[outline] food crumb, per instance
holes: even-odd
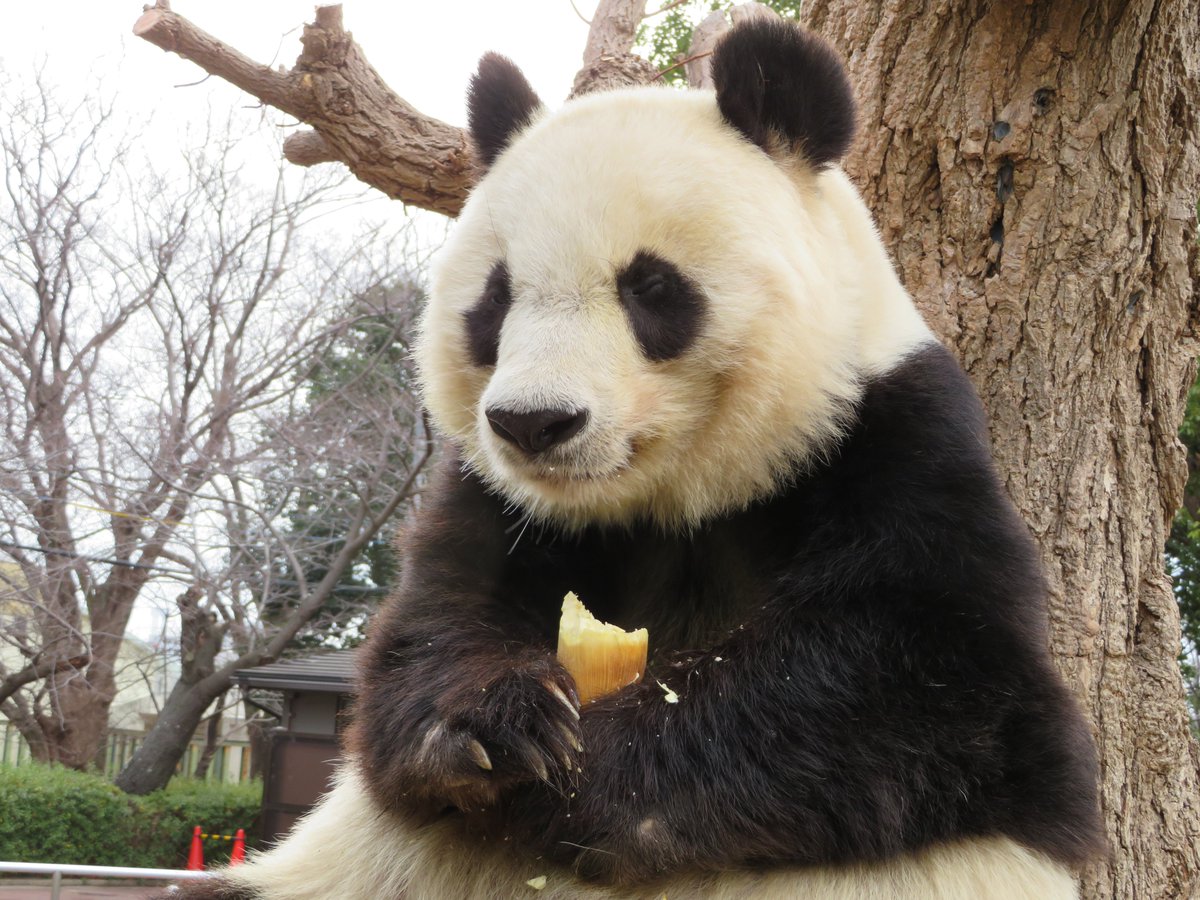
[[[675,692],[660,681],[657,682],[664,692],[664,701],[671,704],[676,704],[679,702],[679,698],[676,692]]]
[[[526,884],[535,890],[543,890],[546,886],[548,880],[546,874],[529,879]]]

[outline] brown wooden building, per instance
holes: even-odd
[[[339,741],[351,697],[355,650],[340,650],[319,653],[237,671],[234,676],[244,691],[255,689],[279,692],[282,698],[280,725],[270,732],[268,753],[263,768],[264,787],[261,831],[263,842],[270,843],[283,836],[331,785],[331,780],[341,756]]]

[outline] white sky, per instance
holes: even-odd
[[[0,91],[10,90],[38,65],[67,107],[92,92],[118,98],[118,114],[133,120],[144,149],[160,159],[177,158],[179,150],[201,133],[211,114],[234,109],[250,133],[262,128],[262,113],[251,98],[217,78],[207,78],[197,66],[133,36],[131,27],[142,11],[142,0],[71,0],[20,2],[2,0],[6,26],[0,30]],[[388,84],[419,110],[453,124],[465,124],[465,88],[480,55],[489,50],[502,52],[517,61],[542,98],[553,107],[563,102],[580,62],[588,28],[566,0],[415,2],[411,0],[348,0],[344,7],[344,23]],[[174,0],[174,10],[256,61],[291,66],[299,53],[302,24],[313,19],[313,0]],[[380,197],[379,203],[357,205],[334,226],[353,232],[356,218],[402,220],[406,214],[401,204]],[[163,623],[149,596],[131,623],[131,633],[150,640]],[[442,217],[417,212],[424,233],[435,242],[445,230]],[[589,18],[597,0],[577,0],[576,5]],[[88,549],[106,556],[104,547]],[[267,140],[263,152],[274,154]]]

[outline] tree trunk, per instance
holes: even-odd
[[[941,337],[956,350],[990,412],[995,452],[1011,493],[1042,546],[1051,584],[1052,645],[1058,663],[1092,717],[1102,766],[1102,800],[1112,857],[1083,873],[1085,897],[1185,899],[1200,890],[1200,809],[1196,747],[1189,734],[1178,663],[1179,619],[1163,563],[1164,542],[1184,484],[1184,458],[1176,437],[1196,352],[1198,263],[1196,209],[1200,172],[1195,115],[1200,106],[1200,10],[1194,0],[1067,1],[959,0],[809,0],[803,9],[810,25],[836,43],[849,61],[861,105],[861,133],[847,167],[872,207],[904,281]]]
[[[259,779],[263,777],[266,758],[269,751],[269,731],[272,726],[272,721],[278,721],[264,718],[263,712],[248,701],[243,699],[243,716],[246,723],[246,730],[250,754],[249,779]]]
[[[209,768],[220,744],[220,734],[224,708],[225,692],[217,697],[216,709],[208,718],[205,730],[205,742],[193,773],[195,779],[201,780],[207,777]]]
[[[173,687],[156,720],[154,728],[150,730],[134,755],[114,780],[117,787],[130,794],[143,795],[161,788],[167,784],[185,753],[206,710],[229,687],[226,680],[211,677],[199,685],[180,679]]]

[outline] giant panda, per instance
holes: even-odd
[[[548,114],[518,69],[503,57],[485,56],[470,88],[470,132],[485,170],[436,266],[416,352],[426,408],[452,451],[403,538],[404,582],[373,624],[364,652],[347,763],[332,791],[280,846],[181,896],[274,900],[496,898],[903,898],[907,900],[1076,897],[1075,871],[1102,850],[1094,753],[1086,724],[1051,663],[1039,557],[992,465],[982,409],[967,378],[926,326],[893,271],[865,206],[837,164],[853,136],[853,97],[841,62],[823,41],[789,23],[756,21],[734,28],[713,54],[714,93],[641,87],[579,98]],[[581,709],[570,677],[553,658],[558,607],[572,590],[603,620],[650,630],[651,660],[644,681]]]

